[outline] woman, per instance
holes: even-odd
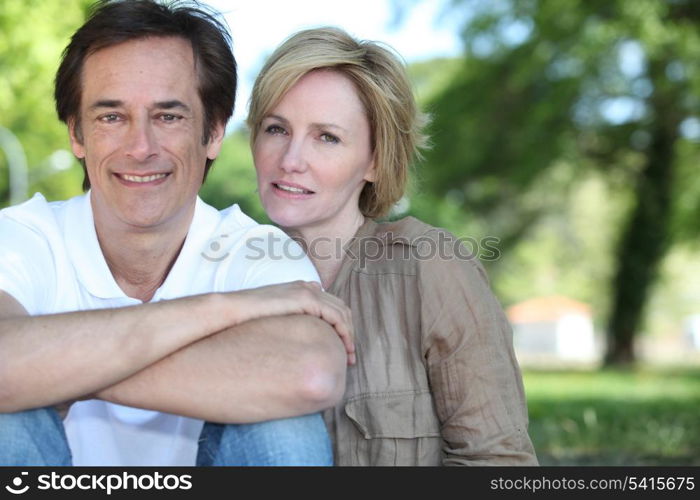
[[[404,68],[397,56],[376,42],[357,41],[338,28],[305,29],[289,38],[272,54],[257,79],[252,94],[248,121],[261,201],[270,218],[303,244],[320,274],[325,289],[347,302],[354,316],[357,362],[348,369],[345,400],[324,414],[332,436],[336,465],[521,465],[537,463],[527,431],[527,413],[522,382],[512,346],[511,330],[479,264],[455,243],[456,237],[411,217],[388,223],[376,223],[403,195],[410,161],[426,140],[421,130],[426,120],[417,109]]]

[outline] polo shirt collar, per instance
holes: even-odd
[[[65,217],[65,238],[66,248],[78,279],[87,291],[93,296],[104,299],[125,297],[124,293],[117,284],[113,277],[104,257],[97,238],[90,199],[90,192],[68,201]]]
[[[153,301],[176,298],[201,292],[197,284],[202,280],[198,276],[204,259],[202,254],[206,249],[206,245],[210,244],[220,223],[222,216],[220,212],[197,197],[193,219],[182,248],[177,258],[164,282],[154,294]]]
[[[76,273],[77,278],[91,295],[103,299],[123,299],[127,297],[114,278],[107,264],[98,241],[90,198],[90,190],[86,194],[73,199],[68,203],[65,222],[65,239],[67,251]],[[202,241],[207,241],[220,221],[220,215],[218,211],[197,197],[193,219],[184,244],[164,283],[155,293],[154,300],[170,297],[176,288],[179,292],[179,296],[187,295],[180,286],[189,273],[181,271],[193,263],[193,259],[200,257]]]

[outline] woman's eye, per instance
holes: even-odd
[[[269,134],[275,135],[284,134],[285,130],[281,127],[278,125],[269,125],[269,126],[265,128],[265,132]]]
[[[322,135],[321,133],[321,140],[324,142],[334,144],[339,143],[340,141],[338,137],[332,134],[327,133],[323,133]]]

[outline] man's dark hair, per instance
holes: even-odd
[[[198,78],[198,91],[204,110],[203,144],[207,143],[216,124],[225,125],[233,113],[237,81],[235,59],[232,52],[230,35],[224,23],[217,19],[217,13],[195,1],[184,2],[180,1],[158,2],[154,0],[101,0],[93,6],[87,21],[75,33],[64,51],[55,81],[55,101],[59,119],[67,124],[74,120],[77,139],[82,141],[79,118],[82,92],[82,69],[86,58],[96,51],[125,42],[150,37],[179,37],[191,42]],[[205,179],[213,160],[207,159],[204,175]],[[84,190],[90,187],[88,176],[85,171]]]

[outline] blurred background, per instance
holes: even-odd
[[[236,202],[255,219],[266,221],[255,192],[255,179],[244,120],[250,86],[266,55],[289,34],[303,27],[330,24],[342,26],[358,37],[386,41],[405,57],[421,107],[432,114],[432,147],[415,167],[411,191],[395,208],[391,217],[413,215],[474,242],[514,329],[514,345],[523,370],[530,414],[530,432],[543,465],[700,465],[700,121],[700,3],[696,0],[392,0],[351,2],[215,0],[207,2],[224,12],[232,31],[241,80],[236,111],[224,147],[200,195],[218,208]],[[20,202],[38,190],[53,201],[81,194],[82,171],[71,154],[65,127],[55,118],[52,83],[62,49],[88,12],[89,1],[0,0],[0,207]]]

